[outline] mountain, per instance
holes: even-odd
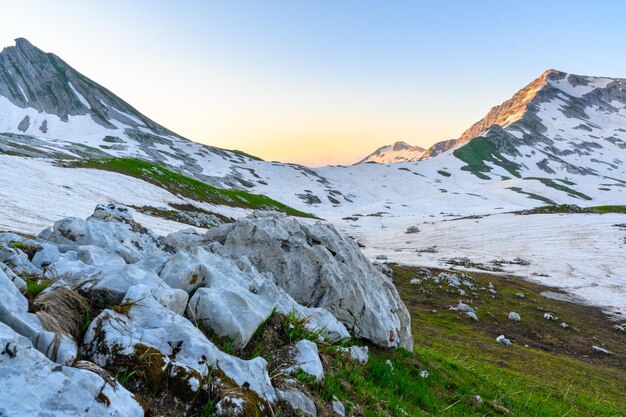
[[[575,75],[549,70],[471,127],[458,139],[439,142],[411,162],[309,168],[293,164],[263,161],[246,154],[196,143],[167,130],[58,58],[20,39],[0,53],[0,291],[5,297],[0,305],[0,367],[8,369],[0,395],[0,414],[36,415],[44,409],[54,415],[79,414],[88,408],[94,415],[143,415],[146,405],[158,414],[193,415],[216,411],[214,415],[273,415],[278,398],[294,401],[312,415],[329,415],[349,400],[357,412],[396,414],[420,412],[409,400],[428,383],[427,413],[435,415],[455,404],[480,416],[491,410],[522,415],[554,405],[553,388],[572,384],[559,378],[564,368],[588,381],[589,369],[601,370],[590,379],[606,381],[606,363],[619,367],[612,375],[623,375],[625,314],[626,180],[626,80]],[[538,370],[531,386],[552,378],[548,388],[511,396],[500,406],[502,388],[517,390],[520,372],[508,372],[531,359]],[[413,314],[416,339],[437,341],[425,361],[405,351],[367,350],[369,344],[412,347],[408,313],[399,294]],[[400,142],[378,152],[379,158],[410,154],[412,146]],[[331,338],[348,334],[369,341],[366,346],[335,346]],[[475,356],[451,367],[450,359],[478,344],[485,347]],[[284,381],[280,372],[306,362],[308,371]],[[584,399],[594,410],[578,409],[580,416],[598,412],[595,388]],[[511,361],[499,367],[468,369],[463,364],[494,364],[493,357]],[[32,402],[18,401],[26,385],[38,391]],[[450,388],[450,381],[468,386],[466,399]],[[623,398],[621,379],[608,387],[615,398]],[[573,409],[569,401],[549,410],[555,416]],[[53,311],[55,294],[71,303]],[[359,408],[372,397],[381,399],[369,409]],[[612,313],[618,322],[605,324],[603,312]],[[620,405],[599,413],[617,416]],[[523,351],[501,343],[531,346]],[[554,334],[548,342],[538,334]],[[586,367],[573,366],[584,358]]]
[[[53,135],[56,119],[67,123],[70,117],[87,116],[95,123],[107,129],[117,129],[120,124],[135,129],[142,127],[156,134],[173,135],[168,130],[150,120],[112,93],[76,71],[54,54],[46,53],[35,47],[26,39],[18,38],[14,47],[7,47],[0,54],[0,94],[14,105],[24,109],[31,108],[46,116],[30,119],[30,115],[25,115],[16,128],[23,133],[29,132],[46,134],[49,129]],[[15,127],[4,124],[5,129]]]
[[[611,78],[579,76],[553,70],[547,71],[467,130],[459,139],[439,142],[426,150],[401,142],[381,148],[360,162],[401,162],[392,165],[359,163],[349,167],[333,166],[313,169],[293,164],[263,161],[241,152],[221,149],[187,140],[154,122],[111,92],[78,72],[57,56],[42,51],[23,39],[17,39],[15,45],[0,52],[0,154],[32,158],[5,160],[4,165],[19,171],[57,173],[47,160],[89,161],[106,158],[139,159],[213,187],[243,190],[275,199],[298,210],[342,222],[355,214],[390,213],[442,212],[455,210],[488,212],[497,207],[524,209],[547,203],[585,204],[591,201],[607,204],[623,201],[626,124],[624,80]],[[157,176],[150,174],[155,168],[142,168],[130,161],[110,163],[82,163],[82,167],[104,169],[140,178],[171,192],[187,180],[177,179],[177,186],[162,181],[171,174]],[[242,203],[240,195],[230,203],[239,207],[264,206],[259,201]],[[85,198],[84,211],[91,205],[91,189],[75,195],[75,199]],[[23,206],[16,200],[16,210],[31,210],[37,219],[37,205]],[[46,184],[55,184],[61,193],[66,193],[57,178],[49,177]],[[102,176],[90,176],[92,188],[105,186],[97,183]],[[65,173],[66,178],[80,179],[85,172]],[[203,197],[205,201],[226,201],[223,193],[218,197]],[[36,189],[39,179],[34,173],[31,188]]]
[[[407,162],[416,161],[420,159],[424,153],[425,149],[418,146],[414,146],[402,141],[398,141],[393,144],[384,146],[379,148],[369,155],[357,163],[358,164],[373,162],[378,163],[386,163]]]
[[[599,150],[617,148],[618,152],[626,147],[624,125],[626,97],[626,80],[617,78],[581,76],[550,69],[515,94],[512,98],[491,109],[485,117],[472,125],[458,139],[439,142],[423,152],[416,160],[438,155],[446,151],[459,148],[478,137],[487,136],[496,148],[513,157],[521,156],[518,147],[529,145],[545,157],[531,165],[540,164],[539,169],[550,174],[556,172],[549,165],[563,166],[565,170],[577,170],[588,173],[601,172],[597,164],[604,164],[615,170],[619,164],[603,157],[605,153]],[[573,154],[586,157],[585,166],[581,166],[582,158],[569,162],[564,157]],[[389,147],[382,147],[361,162],[366,162],[372,155],[376,156]],[[384,162],[406,162],[401,158],[387,158]],[[530,170],[529,165],[521,161],[520,166]]]
[[[444,152],[450,148],[456,141],[456,139],[449,139],[447,140],[439,141],[433,145],[429,148],[425,150],[422,156],[422,159],[433,157],[438,155]]]
[[[485,164],[486,160],[504,169],[510,174],[517,177],[528,176],[564,175],[599,176],[623,186],[624,164],[626,153],[626,80],[614,78],[582,76],[570,74],[554,70],[548,70],[504,103],[491,109],[487,115],[468,129],[453,145],[454,155],[468,163],[464,168],[484,178],[493,169]]]
[[[69,159],[116,157],[134,157],[156,162],[214,185],[238,186],[237,173],[229,168],[233,164],[243,163],[255,159],[238,151],[228,151],[196,143],[182,137],[151,120],[113,93],[81,74],[56,55],[42,51],[23,38],[18,38],[14,46],[4,48],[0,54],[0,152],[31,157],[47,157]],[[217,167],[225,169],[216,177]]]

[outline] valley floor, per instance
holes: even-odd
[[[522,215],[509,213],[480,216],[429,218],[425,216],[415,216],[412,223],[405,218],[368,218],[340,226],[344,232],[353,236],[366,247],[362,249],[371,260],[381,255],[398,264],[437,267],[452,267],[485,272],[490,270],[519,276],[534,282],[560,288],[573,300],[598,306],[614,315],[617,320],[626,319],[626,265],[624,258],[626,247],[626,214],[542,214]],[[407,225],[417,226],[420,232],[407,234]]]
[[[364,245],[363,251],[371,259],[381,255],[398,264],[437,267],[451,267],[457,264],[466,269],[484,271],[488,269],[517,275],[532,281],[560,288],[575,300],[597,306],[615,315],[615,319],[626,318],[626,265],[623,261],[626,245],[626,214],[547,214],[517,215],[509,212],[538,205],[527,198],[507,202],[503,196],[492,201],[481,199],[483,205],[461,204],[461,196],[439,193],[435,198],[427,194],[416,201],[397,202],[387,210],[381,202],[370,205],[357,204],[353,207],[303,207],[295,205],[297,201],[286,201],[295,207],[315,214],[329,221]],[[0,229],[34,235],[55,221],[68,216],[87,217],[98,203],[118,202],[131,207],[150,207],[171,209],[171,205],[192,204],[204,210],[232,217],[245,216],[249,211],[239,208],[213,205],[174,195],[162,188],[133,177],[103,170],[60,167],[51,162],[39,159],[0,155],[0,161],[6,174],[0,188]],[[133,210],[136,220],[160,234],[165,234],[191,226]],[[420,232],[407,234],[407,227],[416,226]],[[395,189],[392,194],[397,199],[401,192]],[[515,258],[520,258],[526,262],[515,263]],[[371,169],[382,170],[386,167],[375,166]],[[506,261],[495,266],[494,261]]]
[[[470,273],[466,275],[458,271],[393,266],[395,284],[412,317],[412,327],[416,342],[415,352],[393,351],[371,347],[369,363],[361,367],[345,361],[331,349],[322,348],[323,361],[328,370],[321,385],[310,384],[309,389],[318,398],[340,398],[352,416],[376,417],[431,416],[498,416],[503,415],[553,417],[623,416],[626,405],[626,333],[616,328],[599,309],[540,295],[555,289],[516,278],[495,274]],[[478,321],[473,320],[463,311],[450,310],[462,300],[475,311]],[[511,341],[510,347],[499,343],[495,339],[502,334]],[[446,277],[456,276],[461,283],[458,287],[450,284]],[[508,319],[510,311],[520,315],[520,322]],[[555,319],[545,319],[545,313],[550,313]],[[321,417],[335,414],[322,412]]]

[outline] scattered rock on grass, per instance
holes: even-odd
[[[496,340],[499,344],[504,344],[502,345],[508,346],[512,345],[512,342],[507,338],[503,335],[501,335],[497,337]]]
[[[292,358],[292,364],[285,371],[288,375],[299,369],[305,373],[315,378],[317,382],[323,381],[324,373],[317,346],[314,342],[307,340],[299,340],[290,351]]]
[[[606,349],[599,346],[593,345],[592,348],[594,351],[608,355],[612,355],[613,353],[610,351]]]
[[[521,321],[521,317],[518,313],[511,311],[510,313],[509,311],[508,318],[509,320],[519,322]]]

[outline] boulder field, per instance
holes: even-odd
[[[301,372],[321,381],[324,371],[316,343],[347,344],[351,338],[382,347],[413,349],[409,314],[390,279],[364,257],[355,242],[340,235],[332,226],[319,222],[305,221],[270,212],[258,212],[230,223],[217,225],[202,234],[190,229],[159,237],[135,221],[127,208],[117,205],[99,205],[88,219],[64,218],[32,239],[9,233],[0,234],[0,386],[0,415],[75,415],[138,416],[165,409],[185,415],[211,392],[214,416],[272,415],[278,402],[308,415],[315,415],[315,406],[290,375]],[[301,326],[306,337],[296,337],[287,345],[276,349],[283,353],[281,369],[269,369],[265,357],[237,357],[277,314]],[[338,347],[359,363],[367,362],[367,347]]]

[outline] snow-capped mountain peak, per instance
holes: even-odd
[[[424,148],[417,146],[413,146],[403,141],[396,141],[394,144],[382,146],[356,164],[358,164],[371,162],[382,163],[410,162],[419,160],[422,156],[425,150]]]

